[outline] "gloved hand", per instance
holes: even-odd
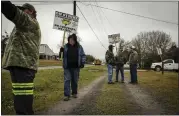
[[[80,68],[84,68],[84,64],[82,64],[81,63]]]
[[[60,49],[60,52],[64,52],[64,48],[62,46]]]
[[[59,54],[59,58],[61,58],[64,51],[64,48],[62,47],[61,46]]]

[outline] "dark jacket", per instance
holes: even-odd
[[[78,58],[78,68],[79,68],[83,65],[85,64],[86,60],[86,56],[84,52],[83,48],[78,42],[77,46]],[[69,62],[68,60],[71,58],[68,58],[68,54],[69,46],[67,43],[64,47],[63,58],[63,68],[66,69],[70,66],[68,66]]]
[[[106,63],[112,65],[116,64],[115,63],[115,60],[113,52],[112,52],[108,50],[107,50],[105,55]]]
[[[67,44],[68,48],[67,53],[67,68],[78,68],[78,45],[76,44],[73,46],[69,44]]]
[[[121,66],[123,66],[124,65],[126,61],[124,56],[123,53],[124,52],[118,52],[115,58],[116,65]]]

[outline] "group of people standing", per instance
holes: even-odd
[[[39,53],[40,44],[41,40],[41,30],[38,22],[36,18],[37,14],[36,10],[33,5],[27,3],[21,6],[16,6],[9,1],[1,1],[2,7],[1,11],[7,19],[15,24],[15,26],[8,41],[4,54],[2,64],[3,68],[10,71],[12,85],[12,89],[14,102],[14,108],[17,115],[34,115],[33,107],[34,83],[34,79],[38,69]],[[80,69],[83,68],[86,60],[86,56],[82,46],[78,43],[76,34],[73,34],[68,37],[68,42],[65,46],[61,48],[60,53],[63,53],[64,82],[64,96],[65,96],[64,100],[66,101],[70,100],[71,94],[73,98],[77,98],[77,93],[78,84]],[[124,82],[124,70],[123,66],[126,61],[125,61],[123,56],[123,52],[119,53],[116,57],[114,57],[113,50],[113,46],[110,44],[109,49],[106,53],[106,58],[108,69],[108,84],[114,83],[112,82],[113,70],[113,66],[117,65],[116,66],[116,81],[118,81],[118,73],[120,69],[122,78],[121,82]],[[131,83],[137,83],[137,53],[133,46],[132,48],[129,59],[131,74]],[[72,89],[72,94],[71,92]]]
[[[138,57],[138,52],[137,54],[136,50],[134,46],[129,47],[131,48],[127,50],[118,50],[117,54],[118,55],[114,56],[113,49],[114,46],[113,45],[109,45],[108,50],[106,52],[105,57],[107,65],[108,73],[108,84],[114,84],[113,80],[112,82],[113,72],[113,68],[116,67],[116,82],[120,81],[119,80],[119,70],[121,74],[121,83],[124,83],[124,64],[126,64],[127,60],[130,66],[130,71],[131,79],[130,83],[135,84],[137,84],[138,83],[137,76]]]

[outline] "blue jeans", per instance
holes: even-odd
[[[108,82],[112,82],[113,72],[113,66],[109,64],[107,65],[108,71]]]
[[[132,84],[133,83],[137,82],[137,64],[130,64],[130,69],[131,79]]]
[[[122,66],[117,65],[116,68],[116,81],[118,81],[119,72],[120,70],[121,76],[121,81],[124,81],[124,67]]]
[[[75,94],[77,94],[78,83],[79,77],[79,73],[80,69],[76,68],[71,68],[73,69],[64,69],[64,96],[70,96],[71,91],[72,88],[72,95]],[[71,88],[70,90],[70,82],[71,84]]]

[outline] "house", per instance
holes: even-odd
[[[47,44],[41,44],[40,47],[39,52],[40,54],[39,59],[52,60],[57,60],[58,58],[58,54],[53,52]]]

